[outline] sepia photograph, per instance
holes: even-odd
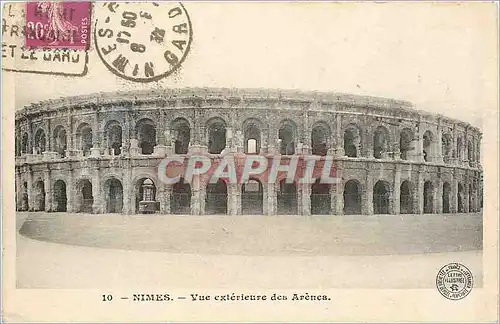
[[[2,183],[3,291],[5,301],[1,317],[7,322],[109,322],[182,321],[287,322],[377,322],[498,321],[498,4],[491,2],[357,2],[120,2],[40,1],[2,4]]]

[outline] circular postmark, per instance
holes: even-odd
[[[446,298],[453,300],[457,300],[465,298],[471,291],[473,287],[473,276],[470,270],[465,266],[459,263],[451,263],[441,268],[438,273],[436,279],[436,286],[439,292]]]
[[[118,76],[131,81],[142,82],[157,81],[171,74],[178,69],[188,54],[192,40],[192,27],[188,13],[181,3],[162,2],[158,3],[150,2],[106,2],[101,5],[97,3],[95,12],[96,18],[94,33],[96,51],[104,64],[109,70]]]

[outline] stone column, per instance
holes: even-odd
[[[35,204],[36,196],[34,192],[33,185],[33,173],[30,167],[27,171],[28,171],[28,176],[27,183],[28,189],[27,187],[28,193],[28,210],[33,212]]]
[[[365,203],[363,207],[362,213],[368,215],[373,215],[374,212],[373,207],[373,181],[369,166],[368,164],[366,168],[365,183],[365,187],[363,191],[363,195]]]
[[[464,185],[464,193],[465,195],[463,204],[464,206],[464,213],[468,213],[469,211],[469,199],[470,194],[469,185],[469,177],[467,174],[467,178]]]
[[[436,180],[437,187],[435,191],[437,196],[435,198],[436,204],[433,204],[433,213],[442,213],[443,209],[443,184],[442,175],[438,173],[438,177]]]
[[[100,177],[99,173],[99,169],[100,168],[96,167],[92,169],[92,179],[93,199],[93,203],[92,210],[93,208],[93,213],[97,214],[102,212],[104,209],[102,205],[103,197],[107,195],[107,193],[103,192],[101,189]]]
[[[16,210],[21,210],[22,208],[22,204],[23,190],[22,185],[21,174],[19,169],[16,169],[15,176],[16,197]]]
[[[199,176],[194,176],[191,185],[192,189],[191,206],[191,214],[194,215],[200,215],[204,214],[204,205],[205,193],[201,194],[200,181]],[[202,204],[202,198],[203,200],[203,206],[201,206]]]
[[[373,147],[374,149],[373,142],[373,135],[370,128],[366,127],[360,136],[361,136],[361,143],[363,143],[364,141],[365,146],[364,153],[364,157],[368,158],[372,158],[374,157],[373,152]]]
[[[393,187],[392,198],[393,203],[392,206],[392,214],[400,214],[400,201],[401,173],[401,164],[397,163],[395,164],[394,177]]]
[[[311,191],[311,184],[306,183],[304,184],[299,184],[301,195],[301,209],[298,210],[298,213],[302,215],[309,216],[311,215],[311,197],[310,199]]]
[[[417,187],[415,191],[416,197],[414,198],[414,202],[416,202],[416,208],[415,213],[418,214],[423,214],[423,208],[424,200],[423,196],[424,192],[424,184],[422,171],[419,167],[419,169],[417,172]]]
[[[52,139],[51,126],[51,121],[52,120],[48,119],[46,121],[46,127],[47,131],[46,138],[46,151],[51,152],[53,151]]]
[[[334,135],[333,142],[335,146],[335,156],[340,157],[345,156],[343,139],[342,124],[342,116],[339,114],[335,114],[335,126],[336,124],[335,131],[331,133]]]
[[[67,211],[71,213],[77,212],[77,211],[74,205],[75,205],[76,196],[74,191],[76,190],[75,188],[75,184],[73,178],[73,171],[71,167],[70,168],[68,180],[66,184],[66,188],[67,206]]]
[[[458,213],[458,184],[457,173],[457,169],[455,168],[453,172],[451,195],[452,195],[450,203],[450,212],[453,213]]]
[[[436,146],[437,144],[436,150],[436,154],[434,159],[433,162],[442,163],[444,163],[442,147],[442,128],[440,120],[439,123],[437,130],[437,141]]]
[[[44,181],[45,201],[45,211],[50,212],[53,210],[52,203],[53,192],[52,188],[52,184],[50,174],[50,170],[44,170]]]
[[[125,160],[123,166],[124,166],[123,179],[123,214],[134,214],[136,209],[135,208],[135,198],[133,190],[135,186],[132,182],[132,168],[130,160]],[[107,194],[103,193],[105,195]]]
[[[343,192],[344,188],[343,179],[344,166],[342,161],[338,161],[336,172],[336,177],[339,182],[335,184],[331,184],[331,191],[334,195],[331,197],[331,201],[334,202],[332,209],[333,214],[339,215],[343,215],[344,201],[344,197]]]
[[[268,187],[267,183],[264,182],[262,183],[263,187],[263,196],[262,200],[263,208],[263,215],[269,215],[269,211],[268,213],[269,207],[269,194]]]
[[[231,215],[241,215],[241,185],[231,183],[229,184],[228,185],[228,203],[229,201],[228,208],[228,214]]]
[[[268,198],[267,203],[268,204],[267,211],[267,215],[271,216],[275,216],[277,213],[277,203],[276,188],[276,184],[274,183],[268,183],[267,188],[267,194]]]
[[[92,142],[93,146],[90,151],[91,151],[91,156],[94,157],[99,157],[100,155],[100,148],[101,132],[99,127],[99,123],[98,114],[97,111],[94,115],[93,129],[93,133]]]
[[[173,189],[172,185],[161,184],[159,187],[159,191],[157,200],[160,201],[160,212],[162,215],[166,215],[171,214],[171,197]]]

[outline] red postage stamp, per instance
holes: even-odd
[[[87,49],[90,42],[90,26],[91,2],[60,1],[56,2],[44,1],[26,3],[26,46],[32,48],[82,49]]]

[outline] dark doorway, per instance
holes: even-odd
[[[225,182],[219,179],[218,182],[214,184],[212,183],[207,184],[206,190],[205,209],[205,214],[227,214],[227,186]]]
[[[403,181],[400,187],[400,213],[403,214],[409,214],[413,213],[413,205],[409,181],[405,180],[406,181]]]
[[[174,184],[171,197],[171,214],[191,214],[191,187],[189,183],[185,183],[183,178],[181,178],[180,181]]]
[[[260,181],[254,179],[250,179],[247,183],[243,184],[241,189],[242,195],[242,215],[259,215],[263,214],[263,190],[262,185]]]
[[[434,193],[433,194],[434,189],[433,185],[431,181],[426,181],[424,184],[424,198],[423,196],[424,202],[424,213],[433,213]]]
[[[80,205],[79,212],[88,213],[92,213],[93,209],[93,191],[91,182],[87,179],[85,179],[80,181],[78,187],[80,187]]]
[[[343,200],[344,198],[344,207],[343,211],[345,215],[354,215],[361,214],[361,200],[360,187],[359,183],[355,180],[349,180],[344,187]]]
[[[65,182],[61,180],[57,180],[54,184],[54,197],[55,211],[58,212],[66,212],[67,210],[67,203],[66,186]]]
[[[320,183],[320,179],[317,179],[315,183],[311,186],[311,194],[310,198],[311,202],[311,215],[329,215],[331,210],[331,202],[330,189],[330,185]]]
[[[106,210],[109,213],[121,213],[123,206],[123,189],[122,185],[120,181],[114,178],[113,178],[106,181],[105,187],[107,207]]]
[[[279,189],[277,193],[277,215],[297,215],[297,193],[295,181],[294,183],[286,183],[286,179],[282,179],[279,184]]]
[[[374,214],[389,214],[389,201],[390,193],[389,184],[384,181],[377,181],[373,189],[373,200]]]
[[[142,178],[137,181],[135,190],[136,194],[136,208],[135,213],[152,213],[156,212],[159,206],[156,201],[156,187],[151,179],[147,178]]]

